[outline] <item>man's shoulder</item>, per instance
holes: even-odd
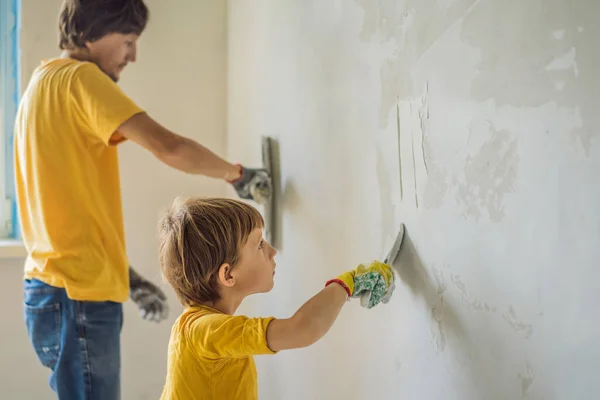
[[[75,79],[83,76],[102,76],[103,74],[99,67],[95,63],[87,61],[81,61],[69,58],[54,58],[52,59],[45,60],[34,70],[34,76],[37,75],[39,79],[54,79],[65,80]]]
[[[47,71],[70,70],[75,70],[87,64],[91,64],[93,63],[82,61],[77,60],[70,58],[60,57],[51,58],[42,60],[39,65],[35,69],[35,71]]]

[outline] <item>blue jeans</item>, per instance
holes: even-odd
[[[24,280],[24,310],[26,326],[31,343],[41,363],[51,370],[49,384],[61,400],[118,400],[120,396],[120,336],[123,320],[122,303],[75,301],[68,298],[65,289],[53,287],[37,280]]]

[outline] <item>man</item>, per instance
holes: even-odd
[[[181,171],[225,180],[233,185],[240,197],[262,203],[270,196],[270,177],[265,170],[243,168],[225,161],[200,144],[172,132],[156,122],[123,93],[116,83],[125,67],[136,60],[136,43],[148,20],[148,10],[142,0],[65,0],[59,16],[61,57],[41,62],[33,74],[21,102],[15,124],[15,161],[17,197],[24,242],[28,252],[25,268],[25,317],[29,337],[41,363],[52,370],[48,383],[61,399],[118,399],[120,395],[120,334],[122,323],[122,304],[130,296],[146,319],[159,321],[167,317],[166,297],[156,286],[142,278],[130,267],[125,248],[117,152],[116,145],[128,139],[151,151],[159,160]]]

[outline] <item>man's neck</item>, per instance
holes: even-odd
[[[90,61],[89,55],[86,50],[78,49],[70,49],[66,50],[63,50],[61,54],[61,58],[71,58],[80,61]]]

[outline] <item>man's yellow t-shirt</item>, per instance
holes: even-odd
[[[121,124],[137,113],[143,112],[96,64],[65,58],[46,60],[35,70],[22,99],[15,123],[15,175],[18,206],[23,239],[28,255],[25,265],[25,279],[35,278],[53,286],[65,288],[69,297],[76,300],[125,302],[129,294],[128,260],[126,256],[117,150],[115,145],[125,139],[115,131]]]
[[[275,354],[268,347],[266,337],[267,326],[274,318],[251,318],[244,316],[231,316],[207,307],[190,307],[185,309],[173,326],[169,345],[167,379],[160,400],[189,400],[193,399],[212,400],[254,400],[258,398],[257,374],[253,355]]]

